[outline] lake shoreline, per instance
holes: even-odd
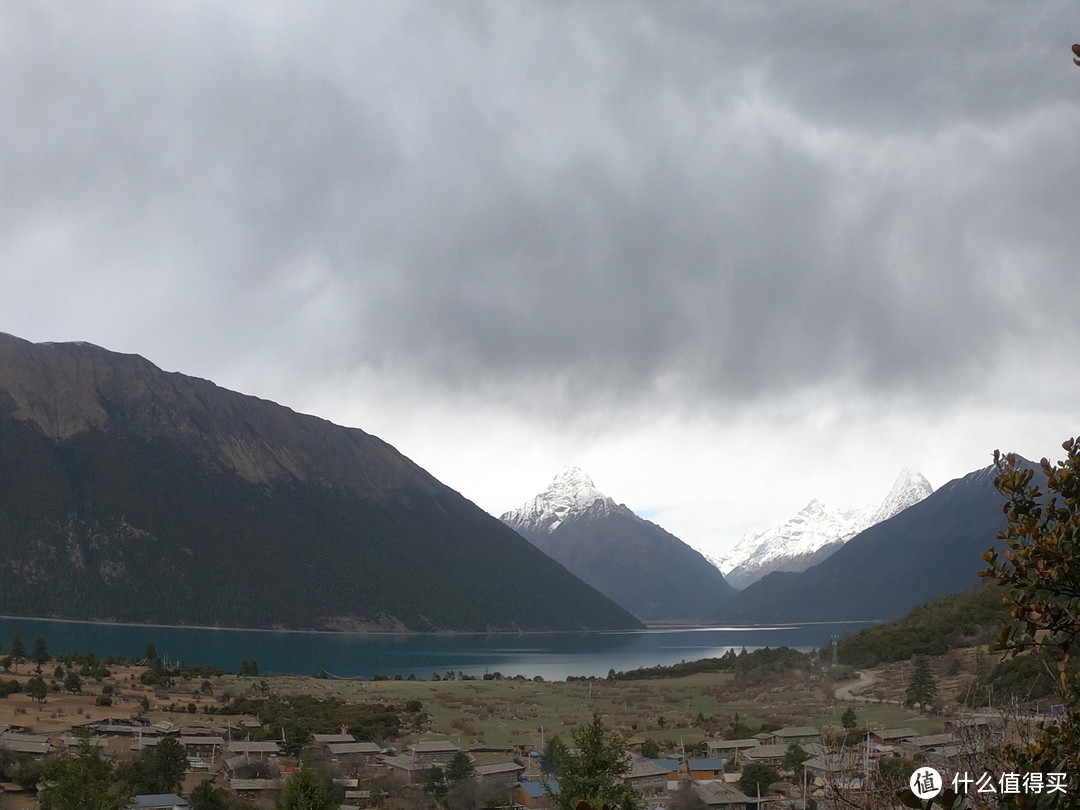
[[[864,624],[868,626],[886,621],[887,619],[792,622],[773,622],[743,625],[663,622],[647,623],[643,627],[617,630],[587,629],[565,630],[492,630],[480,631],[450,630],[428,631],[394,630],[353,630],[309,629],[278,627],[246,627],[211,625],[153,623],[120,621],[105,619],[75,619],[44,616],[31,616],[0,614],[0,620],[49,622],[80,625],[208,631],[249,632],[276,634],[316,634],[334,636],[417,637],[494,636],[532,636],[597,634],[612,635],[634,634],[651,631],[699,631],[720,630],[733,632],[793,629],[809,626]]]

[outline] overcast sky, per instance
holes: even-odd
[[[988,463],[995,448],[1056,457],[1063,439],[1080,433],[1080,76],[1069,49],[1080,37],[1080,9],[1075,2],[526,2],[138,2],[11,2],[0,5],[0,329],[34,341],[85,340],[379,435],[493,514],[515,507],[545,487],[562,464],[582,465],[603,491],[700,548],[718,550],[799,510],[812,496],[843,507],[879,500],[904,465],[922,471],[935,487]]]

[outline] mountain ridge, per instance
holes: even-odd
[[[891,619],[930,599],[955,593],[977,582],[982,566],[981,553],[995,543],[995,535],[1004,527],[1003,496],[992,486],[997,470],[991,465],[948,482],[931,495],[898,514],[861,532],[823,561],[799,573],[773,572],[749,586],[723,610],[720,618],[729,621],[831,621]]]

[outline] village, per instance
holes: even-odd
[[[546,683],[524,678],[413,680],[366,681],[188,672],[164,679],[151,665],[30,662],[0,679],[9,693],[0,701],[0,810],[36,809],[43,762],[74,755],[88,744],[117,766],[138,761],[166,741],[182,749],[186,771],[174,791],[133,796],[131,808],[196,808],[185,798],[208,780],[233,807],[272,807],[297,770],[315,769],[332,777],[343,807],[551,808],[560,789],[553,737],[568,745],[591,714],[624,741],[629,765],[618,777],[650,808],[890,807],[916,767],[933,767],[947,779],[960,774],[1001,776],[1001,767],[985,753],[992,744],[1021,738],[1035,716],[1010,708],[969,710],[954,704],[964,679],[947,675],[981,651],[961,651],[933,662],[940,700],[935,714],[917,711],[900,701],[905,675],[901,665],[881,667],[836,681],[799,670],[742,679],[720,671],[662,680],[615,682],[599,678]],[[332,706],[367,704],[392,707],[400,728],[382,738],[324,717],[299,739],[296,725],[274,725],[256,708],[300,699]],[[45,694],[35,693],[34,681],[45,684]],[[257,711],[231,713],[248,705]]]

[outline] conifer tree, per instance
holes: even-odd
[[[453,783],[461,782],[471,778],[475,773],[475,768],[466,751],[457,751],[448,762],[445,773],[448,782]]]
[[[605,731],[600,714],[595,713],[591,721],[572,735],[572,746],[559,745],[557,775],[559,786],[559,796],[553,796],[560,810],[573,810],[581,800],[595,808],[600,806],[622,810],[638,810],[641,806],[641,796],[620,778],[630,770],[630,762],[623,734]],[[551,790],[545,780],[549,795]]]
[[[332,780],[327,774],[310,767],[301,767],[286,780],[276,806],[280,810],[335,810],[340,804],[337,792]]]
[[[47,648],[45,640],[43,636],[38,635],[35,640],[31,658],[34,662],[36,666],[36,670],[40,675],[43,665],[51,658]]]
[[[923,656],[915,656],[913,660],[913,669],[910,681],[907,688],[905,698],[905,704],[913,707],[917,705],[924,711],[933,706],[938,693],[937,683],[929,664]]]
[[[841,723],[843,728],[849,731],[855,729],[858,723],[856,712],[853,707],[848,707],[841,717]]]
[[[42,781],[45,785],[39,795],[40,806],[45,810],[121,810],[129,805],[131,793],[114,785],[114,767],[111,761],[102,758],[97,748],[93,745],[88,732],[81,738],[75,756],[53,760],[48,764]]]
[[[12,643],[11,656],[14,662],[16,673],[19,666],[26,658],[26,648],[21,633],[15,632]]]

